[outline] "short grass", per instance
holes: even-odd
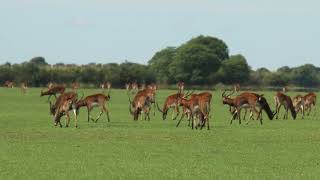
[[[221,92],[213,92],[213,114],[211,122],[211,130],[191,130],[184,120],[179,128],[175,128],[176,121],[170,120],[171,112],[165,122],[158,111],[150,122],[144,121],[133,122],[128,110],[128,100],[124,90],[113,90],[109,104],[111,121],[107,123],[105,114],[97,123],[87,122],[87,117],[85,109],[81,109],[79,124],[80,128],[76,129],[72,126],[68,128],[53,127],[52,118],[49,114],[48,105],[45,98],[39,98],[40,89],[30,89],[26,95],[22,95],[18,89],[7,89],[1,88],[0,96],[0,179],[122,179],[262,179],[320,179],[320,119],[316,116],[307,118],[303,120],[300,117],[296,120],[276,120],[270,121],[265,117],[262,127],[257,120],[247,125],[240,125],[235,121],[231,126],[229,123],[230,115],[227,107],[221,104]],[[157,96],[161,105],[166,96],[175,92],[171,91],[161,90]],[[274,109],[273,92],[263,92]],[[100,92],[97,88],[96,90],[81,90],[87,95]]]

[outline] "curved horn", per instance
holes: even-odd
[[[234,94],[236,92],[234,90],[229,94],[226,96],[228,97]]]
[[[225,94],[227,90],[224,90],[222,94],[222,97],[226,97]]]

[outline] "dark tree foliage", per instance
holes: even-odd
[[[146,84],[156,82],[163,84],[175,84],[179,81],[183,81],[189,85],[215,85],[219,83],[228,84],[233,84],[238,83],[246,85],[259,86],[274,86],[281,87],[291,85],[302,87],[320,87],[320,68],[310,64],[292,68],[285,66],[280,68],[275,71],[271,71],[265,68],[261,68],[256,70],[251,70],[244,56],[240,55],[235,55],[229,56],[228,47],[223,41],[217,38],[208,36],[199,36],[190,40],[178,47],[168,47],[156,53],[146,65],[126,61],[120,64],[115,63],[103,64],[91,63],[84,65],[58,63],[53,65],[48,64],[43,57],[36,57],[20,64],[13,64],[6,62],[0,66],[0,83],[3,85],[5,81],[13,81],[17,83],[23,82],[27,82],[29,86],[45,86],[50,82],[54,82],[68,85],[74,82],[79,82],[84,86],[97,86],[104,82],[110,81],[114,87],[124,87],[124,84],[129,82],[146,83]]]

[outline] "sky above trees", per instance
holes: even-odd
[[[91,62],[98,62],[103,63],[131,61],[146,64],[156,52],[168,46],[178,46],[190,39],[201,34],[217,37],[224,40],[228,46],[231,54],[243,54],[252,68],[266,67],[270,69],[276,69],[282,66],[296,66],[308,63],[320,66],[320,56],[318,52],[320,37],[320,25],[317,21],[320,17],[320,2],[314,0],[304,1],[300,0],[294,1],[286,0],[278,1],[274,0],[264,1],[243,0],[239,1],[224,0],[216,1],[211,0],[187,1],[177,0],[173,1],[165,0],[158,1],[142,0],[129,1],[125,0],[68,0],[2,0],[0,8],[0,20],[2,24],[0,30],[0,64],[8,61],[13,63],[26,61],[36,56],[44,56],[48,63],[59,63],[57,62],[84,64]]]

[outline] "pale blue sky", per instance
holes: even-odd
[[[191,38],[201,34],[218,37],[226,42],[230,50],[230,54],[243,54],[253,68],[264,67],[275,69],[283,65],[294,66],[310,63],[320,66],[319,44],[320,40],[320,1],[314,0],[259,0],[128,0],[0,0],[0,63],[9,62],[20,62],[28,60],[35,56],[44,56],[50,64],[59,62],[83,64],[94,62],[100,63],[121,62],[125,59],[136,62],[145,63],[152,57],[154,53],[167,46],[178,46]]]

